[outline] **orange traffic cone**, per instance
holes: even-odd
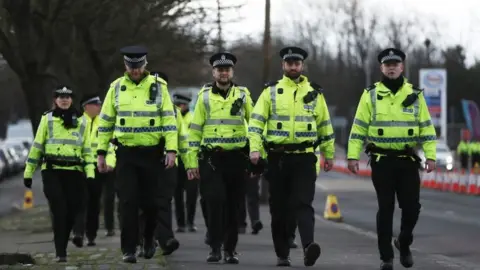
[[[451,192],[452,191],[456,193],[458,193],[460,190],[460,178],[462,177],[462,173],[464,172],[463,168],[462,171],[459,173],[455,168],[454,173],[452,188]]]

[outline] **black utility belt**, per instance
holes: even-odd
[[[266,148],[267,152],[284,152],[303,151],[307,151],[308,149],[312,149],[312,151],[314,147],[313,143],[309,143],[291,144],[279,144],[267,143]]]
[[[72,161],[60,160],[48,159],[44,159],[44,161],[43,162],[49,167],[53,165],[56,166],[68,167],[79,166],[84,166],[85,164],[85,162],[81,161]]]

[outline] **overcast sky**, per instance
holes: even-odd
[[[441,31],[442,40],[432,40],[432,42],[443,47],[453,44],[461,44],[467,49],[467,62],[471,63],[475,56],[480,59],[480,0],[367,0],[359,0],[370,10],[379,14],[381,10],[387,16],[401,17],[410,14],[415,14],[423,20],[428,21],[434,20],[438,23],[438,27]],[[239,12],[243,19],[237,23],[232,23],[225,26],[226,38],[230,40],[247,35],[258,37],[263,33],[264,9],[264,0],[222,0],[223,5],[242,3],[246,4]],[[272,0],[272,21],[277,27],[281,25],[282,21],[289,17],[296,16],[300,12],[298,4],[308,0]],[[226,17],[234,16],[234,14],[226,12]],[[328,0],[317,0],[317,2],[328,2]],[[214,3],[214,0],[206,0]],[[306,14],[305,19],[309,19]]]

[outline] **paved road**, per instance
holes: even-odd
[[[415,240],[414,247],[422,254],[433,254],[437,258],[462,266],[461,269],[473,269],[480,268],[480,197],[475,197],[434,191],[423,189],[421,197],[422,209],[420,219],[415,232]],[[330,176],[327,180],[318,179],[317,184],[318,189],[316,201],[316,208],[319,213],[323,213],[325,197],[329,193],[337,195],[342,213],[346,224],[343,228],[371,238],[375,238],[375,222],[377,207],[376,197],[371,182],[364,178],[355,178],[335,173],[328,173],[323,176]],[[397,209],[395,215],[395,234],[398,234],[401,209]]]

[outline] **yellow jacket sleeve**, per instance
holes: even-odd
[[[47,136],[47,120],[45,114],[41,119],[32,145],[29,152],[24,172],[24,178],[32,178],[35,171],[37,167],[41,162],[44,152],[46,136]]]
[[[263,135],[266,122],[270,115],[270,108],[271,102],[269,92],[270,91],[264,90],[258,99],[258,100],[254,107],[250,118],[248,132],[248,136],[250,144],[250,152],[260,152],[263,148]]]
[[[253,101],[250,93],[247,88],[246,91],[246,100],[244,105],[245,111],[245,118],[247,122],[247,124],[250,120],[251,114],[253,110]],[[248,130],[248,125],[247,128]]]
[[[203,128],[205,122],[206,114],[205,109],[202,98],[203,92],[204,91],[200,91],[197,99],[193,115],[191,122],[189,126],[188,135],[188,141],[187,162],[185,165],[186,169],[198,168],[198,155],[202,138]]]
[[[83,138],[82,153],[82,157],[85,163],[84,168],[85,173],[87,178],[95,178],[95,162],[94,157],[91,146],[91,141],[89,132],[85,132]],[[85,115],[82,120],[85,121],[86,129],[88,131],[90,130],[91,122],[86,120]]]
[[[186,155],[187,154],[188,144],[188,131],[186,125],[185,120],[182,115],[180,110],[178,109],[177,108],[176,118],[177,116],[178,136],[178,146],[180,155],[179,156],[185,165],[187,162],[188,164]]]
[[[161,125],[164,133],[165,141],[165,151],[174,151],[178,153],[178,133],[177,122],[174,111],[174,106],[172,102],[166,85],[163,85],[162,90],[162,94],[163,98],[161,106],[161,112],[162,116],[161,121]]]
[[[370,95],[366,89],[360,99],[355,116],[351,130],[347,149],[348,151],[347,157],[350,159],[359,160],[363,145],[368,133],[368,128],[370,124],[371,120],[371,104]]]
[[[335,137],[327,105],[325,100],[324,95],[319,95],[317,99],[317,103],[315,107],[315,113],[317,128],[317,135],[321,142],[320,146],[320,150],[324,155],[326,159],[333,159],[335,151]]]
[[[107,166],[114,168],[115,168],[116,164],[116,160],[115,147],[114,145],[110,143],[109,146],[106,158],[105,157]]]
[[[437,138],[435,129],[431,120],[431,116],[430,116],[426,102],[423,94],[418,94],[419,112],[419,131],[420,141],[422,144],[423,150],[425,154],[426,159],[436,160],[436,150]]]
[[[106,155],[109,145],[110,140],[113,136],[114,128],[117,114],[115,106],[115,99],[114,101],[115,93],[115,86],[117,83],[120,84],[121,78],[113,82],[110,87],[106,95],[101,111],[99,118],[98,127],[98,140],[97,153],[100,154]]]

